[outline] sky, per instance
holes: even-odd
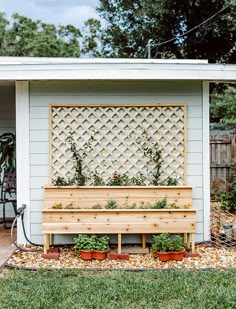
[[[65,25],[70,24],[81,29],[83,25],[84,21],[91,17],[98,18],[95,9],[99,2],[99,0],[0,0],[0,12],[5,12],[8,21],[13,13],[18,13],[34,20],[38,19],[46,23],[51,23],[57,25]]]

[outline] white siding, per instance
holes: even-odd
[[[203,178],[202,155],[203,144],[202,141],[203,134],[202,129],[202,86],[201,82],[182,81],[152,82],[110,81],[82,81],[36,82],[30,82],[30,164],[31,208],[31,241],[42,242],[41,225],[41,215],[40,211],[43,207],[43,199],[44,199],[42,186],[48,183],[49,161],[48,151],[49,147],[49,104],[135,104],[170,103],[187,103],[187,183],[193,186],[193,206],[198,210],[197,221],[197,241],[203,241]],[[63,242],[65,238],[61,236],[56,238],[57,243]],[[71,238],[68,238],[68,242],[71,242]]]

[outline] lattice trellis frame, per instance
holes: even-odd
[[[161,179],[168,177],[172,177],[177,178],[179,184],[185,184],[186,148],[186,104],[161,104],[137,106],[121,105],[57,105],[55,104],[50,106],[50,169],[51,181],[58,176],[69,178],[73,176],[73,164],[72,157],[68,142],[66,140],[69,135],[69,132],[73,132],[73,136],[78,148],[83,149],[92,136],[94,140],[91,148],[84,159],[84,171],[87,175],[96,171],[102,176],[105,181],[112,176],[115,171],[134,177],[141,173],[145,176],[150,176],[153,168],[153,164],[145,155],[141,148],[142,144],[147,143],[149,147],[153,143],[157,143],[162,151]],[[151,137],[150,141],[143,137],[144,130],[150,138]]]

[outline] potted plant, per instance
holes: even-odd
[[[103,260],[107,257],[107,253],[109,250],[109,237],[106,235],[104,235],[96,238],[95,249],[93,253],[93,258],[97,260]]]
[[[161,261],[166,262],[170,260],[170,251],[169,253],[171,246],[171,240],[168,233],[162,233],[164,234],[157,235],[153,235],[153,239],[152,248],[154,252],[159,258]]]
[[[183,238],[179,236],[176,236],[171,242],[171,248],[170,246],[171,254],[170,252],[171,258],[172,260],[181,261],[183,259],[185,250],[185,245],[183,241]]]
[[[75,244],[74,248],[80,251],[80,255],[83,260],[92,260],[93,256],[93,252],[95,248],[96,242],[96,235],[91,235],[91,236],[84,234],[79,234],[77,238],[76,236],[74,239]]]

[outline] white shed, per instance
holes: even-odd
[[[53,105],[64,106],[80,105],[85,106],[170,106],[174,107],[180,105],[185,107],[184,121],[185,149],[184,163],[186,184],[193,186],[193,206],[197,211],[197,228],[196,241],[200,242],[209,240],[210,196],[209,169],[209,81],[236,81],[236,65],[210,64],[206,61],[198,60],[182,60],[124,59],[89,59],[45,58],[21,58],[1,57],[0,62],[0,133],[16,131],[17,155],[17,205],[26,204],[25,219],[26,233],[33,242],[42,243],[41,213],[44,203],[44,192],[42,187],[50,182],[51,160],[49,153],[51,132],[49,107]],[[18,223],[17,237],[20,244],[25,243],[24,235]],[[67,242],[66,236],[56,238],[57,242]]]

